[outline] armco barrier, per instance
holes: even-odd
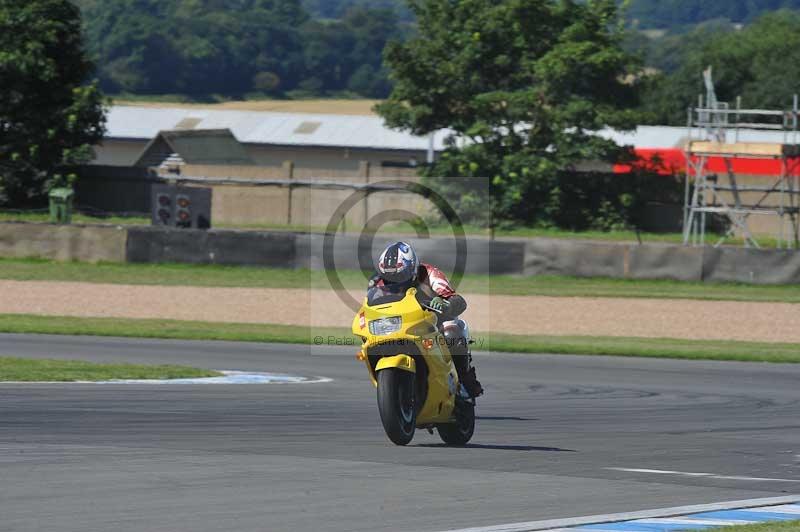
[[[470,238],[467,242],[466,274],[561,275],[579,277],[597,277],[775,284],[791,284],[800,282],[800,252],[775,250],[754,250],[738,248],[693,248],[676,245],[594,242],[555,239],[497,240]],[[167,262],[238,265],[320,270],[325,268],[323,255],[324,235],[316,233],[269,232],[218,230],[202,231],[144,227],[84,226],[55,226],[47,224],[0,223],[0,257],[39,257],[59,260],[104,261],[147,263]],[[386,236],[371,239],[337,235],[334,241],[332,258],[337,269],[350,270],[371,266],[381,249],[392,239]],[[455,241],[451,238],[419,239],[403,236],[413,242],[422,260],[435,264],[446,271],[453,271],[457,257]]]

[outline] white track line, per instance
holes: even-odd
[[[633,521],[633,523],[642,524],[664,524],[697,525],[722,526],[740,525],[744,523],[752,523],[752,521],[710,519],[686,517],[660,518],[645,519]]]
[[[188,384],[196,385],[231,384],[245,385],[258,384],[315,384],[332,382],[332,379],[325,377],[308,377],[284,374],[222,370],[218,370],[225,375],[220,377],[171,379],[156,380],[152,379],[95,381],[47,382],[1,381],[0,385],[49,385],[90,384],[97,385],[120,384],[153,385],[184,385]]]
[[[749,511],[756,512],[756,513],[761,512],[768,513],[773,512],[790,514],[794,514],[798,515],[798,519],[800,519],[800,505],[781,505],[779,506],[774,506],[750,509]]]
[[[800,483],[800,479],[763,478],[759,477],[735,476],[721,475],[713,473],[708,473],[688,472],[665,470],[630,468],[622,468],[611,467],[603,469],[616,471],[648,474],[669,475],[692,477],[699,477],[726,480],[751,481],[773,482],[796,483]]]
[[[603,469],[609,470],[629,472],[670,475],[678,475],[700,477],[714,476],[714,473],[681,472],[679,471],[650,469],[630,468],[622,468],[610,467]]]
[[[646,519],[680,517],[698,513],[725,510],[745,509],[786,504],[800,503],[800,495],[790,496],[733,501],[709,504],[695,505],[634,512],[549,520],[514,523],[454,530],[446,532],[522,532],[551,531],[584,525],[601,524]]]

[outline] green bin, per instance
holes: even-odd
[[[74,190],[70,188],[55,188],[50,190],[49,195],[50,222],[56,224],[70,224],[72,217]]]

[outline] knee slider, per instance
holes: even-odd
[[[464,329],[460,326],[459,322],[454,321],[446,323],[443,327],[443,331],[447,345],[452,356],[463,356],[469,353],[468,343]]]

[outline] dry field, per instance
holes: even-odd
[[[465,295],[470,306],[465,316],[475,331],[538,335],[618,336],[652,338],[674,338],[696,340],[728,340],[800,343],[800,305],[778,303],[679,300],[483,295]],[[147,318],[237,323],[261,323],[324,326],[349,326],[353,313],[331,290],[186,287],[0,280],[0,313],[88,317]],[[352,296],[358,299],[362,295],[353,291]]]
[[[234,101],[215,104],[200,104],[157,102],[115,101],[115,105],[127,105],[141,107],[166,108],[187,108],[217,110],[256,111],[265,111],[291,113],[329,114],[346,115],[374,115],[372,108],[379,100],[268,100]]]

